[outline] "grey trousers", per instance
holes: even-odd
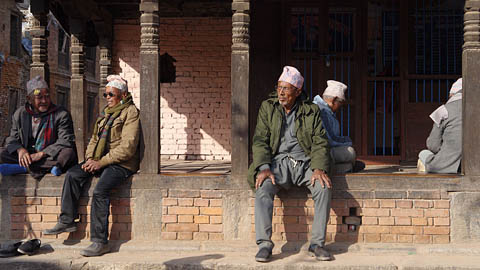
[[[325,243],[326,231],[330,213],[331,190],[326,187],[322,188],[321,184],[318,182],[312,187],[310,182],[312,174],[309,163],[304,163],[300,162],[295,167],[288,157],[278,162],[273,162],[271,165],[272,172],[275,176],[276,185],[273,185],[271,179],[266,179],[256,191],[255,206],[255,220],[256,242],[259,248],[267,247],[272,250],[274,245],[271,240],[272,232],[272,225],[273,203],[274,197],[278,192],[282,188],[288,189],[292,184],[298,186],[305,186],[310,190],[314,204],[314,220],[312,230],[311,244],[316,244],[323,247]]]
[[[336,147],[331,147],[330,153],[334,164],[331,168],[333,174],[341,174],[354,171],[353,170],[356,159],[356,153],[353,147],[349,146],[340,146]]]

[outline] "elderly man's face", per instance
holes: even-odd
[[[120,90],[114,87],[107,86],[105,91],[104,96],[106,98],[107,102],[107,106],[111,108],[118,104],[126,94],[127,93],[123,93],[123,95]]]
[[[38,94],[36,89],[34,92],[29,98],[29,100],[35,112],[41,112],[39,113],[47,112],[51,104],[50,93],[49,95],[49,90],[45,88],[41,89],[37,89],[39,90]]]
[[[277,85],[277,91],[279,102],[285,109],[289,110],[292,108],[295,103],[296,99],[301,93],[301,89],[298,89],[289,83],[281,81],[279,81]]]

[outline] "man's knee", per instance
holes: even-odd
[[[313,200],[315,200],[321,197],[326,198],[330,198],[332,190],[331,188],[323,187],[322,187],[320,183],[317,182],[311,189],[312,197]]]
[[[273,198],[275,195],[277,191],[272,182],[270,179],[266,179],[262,184],[256,191],[256,198]]]

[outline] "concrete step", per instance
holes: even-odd
[[[458,269],[480,269],[480,245],[415,245],[355,244],[351,245],[331,244],[326,247],[334,255],[334,260],[329,262],[320,262],[309,256],[305,249],[308,245],[302,245],[299,250],[282,251],[282,245],[278,244],[274,251],[273,260],[268,263],[257,263],[254,259],[257,250],[256,246],[250,243],[238,242],[222,242],[162,241],[155,244],[132,241],[124,243],[118,242],[111,242],[112,252],[101,257],[85,258],[78,253],[90,243],[86,242],[74,243],[65,242],[44,241],[40,253],[33,256],[20,256],[0,259],[0,269],[9,269],[93,270],[174,269],[263,269],[267,270],[314,269],[366,269],[385,270]]]

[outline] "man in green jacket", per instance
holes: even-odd
[[[252,187],[256,189],[255,210],[255,222],[256,240],[259,250],[255,257],[256,261],[263,262],[270,261],[274,244],[271,240],[272,230],[272,217],[274,196],[282,188],[289,189],[292,185],[305,186],[311,191],[315,207],[315,212],[309,253],[318,260],[330,260],[331,256],[324,248],[327,223],[329,218],[332,185],[328,175],[329,165],[329,147],[325,130],[322,126],[320,110],[316,105],[309,101],[302,89],[304,79],[295,67],[285,66],[281,75],[276,89],[267,100],[263,101],[259,111],[252,147],[253,155],[253,162],[249,169],[248,181]]]

